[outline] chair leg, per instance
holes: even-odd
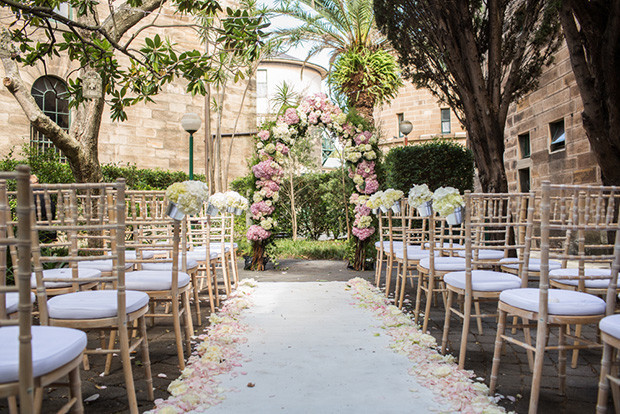
[[[120,326],[118,330],[121,357],[125,380],[125,386],[126,388],[129,406],[129,410],[131,414],[137,414],[139,413],[134,382],[129,349],[129,335],[126,326]]]
[[[222,270],[225,289],[227,297],[230,295],[231,291],[231,287],[230,280],[228,272],[228,267],[225,253],[224,252],[221,256],[221,266]]]
[[[80,414],[84,413],[84,409],[82,395],[81,386],[81,382],[79,366],[78,366],[69,372],[70,398],[75,398],[76,400],[72,407],[72,411],[77,414]]]
[[[507,316],[506,312],[498,309],[499,316],[498,320],[498,324],[495,342],[494,351],[490,381],[489,390],[491,396],[494,395],[497,384],[498,374],[503,342],[502,336],[504,335],[505,331],[506,316]]]
[[[460,347],[458,365],[459,369],[463,369],[464,367],[466,356],[468,336],[470,329],[471,316],[472,304],[472,296],[465,291],[464,306],[464,313],[461,340]]]
[[[179,365],[179,369],[182,371],[185,367],[184,354],[181,328],[181,324],[179,312],[179,300],[178,296],[173,296],[172,299],[173,327],[174,325],[175,339],[176,345]]]
[[[34,394],[34,402],[33,407],[34,413],[38,414],[41,413],[43,397],[43,388],[36,388]]]
[[[142,361],[145,371],[145,378],[147,386],[147,397],[149,401],[154,401],[154,394],[152,377],[150,357],[148,345],[148,341],[145,317],[139,317],[138,322],[139,328],[142,341],[140,347],[141,345],[142,357]]]
[[[113,353],[111,351],[106,355],[106,359],[104,371],[104,375],[106,376],[110,374],[111,366],[113,357]],[[110,333],[107,350],[108,349],[110,350],[113,349],[115,344],[116,338],[116,330],[111,330]]]
[[[414,313],[414,322],[417,326],[418,323],[419,317],[419,312],[421,304],[420,305],[422,290],[422,286],[424,282],[424,274],[420,272],[418,274],[418,284],[416,294],[416,303]]]
[[[199,291],[197,283],[197,271],[194,271],[191,275],[191,283],[193,295],[194,303],[194,307],[196,314],[196,322],[198,326],[202,326],[201,319],[200,304],[199,295]]]
[[[428,324],[430,317],[430,311],[432,303],[433,294],[435,290],[434,287],[434,275],[429,273],[428,278],[428,288],[426,294],[425,312],[422,330],[425,334],[427,332]]]
[[[183,302],[185,318],[185,324],[186,332],[185,336],[186,348],[188,355],[191,355],[191,338],[194,334],[194,330],[193,325],[189,300],[189,290],[186,290],[183,294],[182,302]]]
[[[454,293],[452,290],[448,290],[447,297],[447,301],[445,309],[445,313],[444,326],[442,338],[441,352],[444,356],[447,351],[447,345],[449,333],[451,316],[451,309],[453,301]]]
[[[603,342],[603,353],[601,363],[601,370],[599,378],[598,391],[596,410],[596,414],[603,414],[607,412],[609,389],[610,385],[607,377],[610,373],[612,360],[613,360],[614,350],[610,344]]]
[[[403,265],[402,273],[403,271],[402,281],[401,281],[399,298],[398,299],[398,306],[401,310],[404,302],[404,294],[406,286],[407,274],[407,270]]]
[[[577,368],[578,359],[579,353],[579,349],[574,349],[572,354],[571,367],[573,369]],[[579,338],[581,336],[582,326],[583,325],[576,325],[575,328],[575,337]],[[574,344],[574,345],[578,345],[580,341],[576,340],[575,339]],[[567,328],[570,329],[570,326]]]
[[[529,414],[535,414],[537,413],[541,379],[544,360],[545,347],[548,335],[548,330],[547,326],[539,321],[538,326],[536,340],[536,349],[533,374],[529,407]]]
[[[9,396],[8,398],[9,414],[19,414],[19,411],[17,403],[17,398],[14,396]]]
[[[385,296],[388,297],[390,292],[391,279],[393,268],[393,256],[389,255],[387,259],[386,272]]]
[[[397,261],[396,268],[396,274],[395,281],[394,285],[395,285],[394,298],[394,302],[398,307],[398,301],[400,289],[400,285],[399,281],[401,277],[401,263]]]
[[[478,331],[479,335],[483,335],[483,333],[482,318],[478,316],[479,317],[476,317]],[[473,303],[475,308],[476,314],[477,315],[481,315],[480,305],[479,301],[474,300]]]
[[[213,288],[212,278],[211,267],[210,263],[207,263],[205,267],[205,275],[207,287],[209,298],[209,303],[211,311],[211,313],[215,313],[215,302]]]
[[[377,265],[375,273],[375,285],[377,288],[379,287],[382,269],[382,265],[383,259],[382,249],[378,249],[377,251],[376,260]]]
[[[531,372],[533,372],[534,366],[534,353],[531,349],[527,349],[528,364]],[[525,327],[524,329],[524,333],[525,339],[527,344],[530,345],[532,344],[531,332],[529,327]],[[524,318],[523,317],[522,321],[524,325],[525,325],[529,324],[529,320]],[[515,316],[515,320],[517,319]]]
[[[570,327],[559,326],[558,343],[559,347],[558,354],[558,369],[559,389],[560,395],[565,395],[566,387],[566,372],[567,352],[565,348],[566,341],[565,338],[565,329]]]

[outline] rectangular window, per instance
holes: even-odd
[[[402,122],[404,119],[404,114],[402,113],[398,113],[397,116],[397,124],[398,138],[403,138],[404,136],[404,135],[400,130],[400,126]]]
[[[520,191],[523,192],[529,192],[531,187],[530,178],[530,169],[528,168],[518,169],[519,177],[519,181]]]
[[[450,116],[450,109],[446,108],[445,109],[441,109],[441,133],[443,134],[447,134],[451,133]]]
[[[519,148],[520,152],[520,158],[530,158],[531,154],[530,143],[530,136],[529,132],[527,133],[518,135]]]
[[[556,121],[549,124],[550,142],[550,152],[553,152],[563,150],[565,147],[565,139],[566,141],[565,133],[565,129],[564,120],[562,119],[557,121]]]

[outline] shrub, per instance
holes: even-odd
[[[473,189],[474,169],[474,163],[473,154],[470,150],[451,140],[435,140],[424,144],[393,148],[387,155],[385,160],[386,178],[386,187],[395,188],[407,193],[414,184],[427,184],[432,191],[441,186],[449,186],[457,188],[462,192]]]
[[[290,258],[295,258],[311,260],[344,260],[347,256],[347,250],[348,248],[346,240],[334,240],[324,241],[306,240],[300,239],[296,241],[289,239],[279,239],[275,241],[277,249],[277,259],[280,260]]]

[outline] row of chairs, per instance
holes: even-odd
[[[211,308],[215,309],[218,299],[217,267],[223,275],[223,288],[228,295],[236,281],[235,245],[232,240],[233,217],[229,215],[191,217],[179,222],[167,217],[164,193],[126,191],[124,181],[100,184],[54,184],[30,186],[27,167],[20,167],[16,173],[1,175],[0,179],[17,178],[17,192],[6,192],[6,184],[0,183],[0,254],[2,274],[7,275],[7,258],[11,259],[13,269],[17,269],[14,286],[3,285],[1,292],[19,290],[19,300],[10,292],[0,302],[0,316],[6,317],[18,310],[20,325],[33,334],[18,333],[20,364],[16,364],[17,346],[11,345],[15,373],[26,373],[23,381],[0,371],[0,396],[15,396],[19,390],[19,409],[21,413],[41,412],[43,387],[68,373],[70,381],[70,401],[61,411],[66,412],[72,404],[74,412],[83,412],[80,390],[79,362],[89,369],[89,355],[106,354],[104,374],[110,372],[113,354],[120,354],[131,413],[138,411],[130,354],[140,349],[146,382],[147,399],[154,399],[146,323],[156,317],[172,318],[180,370],[184,369],[185,357],[191,353],[190,339],[194,333],[191,306],[193,298],[196,322],[200,325],[199,293],[202,287],[208,290]],[[101,344],[95,349],[87,348],[85,331],[99,332]],[[32,302],[36,302],[40,326],[31,326]],[[12,412],[18,412],[17,398],[11,397],[8,402]],[[10,353],[0,360],[0,370],[12,361]],[[21,370],[22,358],[32,360],[30,369]],[[47,338],[38,332],[49,332],[63,339]],[[10,342],[11,337],[6,330],[0,337]],[[47,372],[50,362],[53,369]]]
[[[620,316],[614,316],[617,299],[617,278],[620,265],[620,236],[618,215],[620,192],[616,187],[560,185],[543,182],[541,192],[505,194],[465,193],[465,220],[461,225],[449,226],[443,218],[436,215],[421,217],[402,200],[400,213],[389,212],[379,217],[381,239],[376,245],[378,266],[375,277],[378,287],[384,273],[386,294],[391,294],[391,278],[396,274],[395,301],[402,308],[407,282],[416,287],[414,318],[427,331],[432,303],[442,301],[445,311],[441,351],[447,352],[451,318],[456,316],[463,320],[459,354],[459,368],[465,367],[468,335],[473,321],[482,335],[482,318],[494,318],[498,321],[490,383],[491,393],[496,390],[503,345],[507,342],[525,348],[533,375],[529,409],[530,413],[537,412],[544,354],[549,351],[558,351],[560,392],[564,392],[566,381],[567,352],[573,350],[571,365],[576,367],[579,350],[602,347],[596,339],[582,336],[582,325],[599,325],[604,345],[597,412],[606,412],[609,385],[617,398],[619,380],[610,375],[612,356],[620,343]],[[558,329],[557,343],[550,344],[550,328]]]

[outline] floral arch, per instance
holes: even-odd
[[[265,124],[256,137],[257,163],[251,168],[256,180],[250,212],[253,223],[247,231],[247,238],[253,242],[253,252],[252,269],[263,270],[265,247],[270,241],[273,231],[277,225],[272,216],[275,210],[275,204],[279,199],[279,192],[284,172],[282,166],[285,157],[296,140],[305,138],[310,127],[320,127],[336,135],[343,144],[349,175],[355,184],[356,191],[350,196],[350,202],[355,205],[355,217],[352,232],[356,239],[356,252],[353,267],[360,271],[363,266],[365,245],[368,239],[375,231],[369,209],[365,204],[369,196],[376,192],[379,186],[375,169],[378,154],[377,137],[370,131],[366,130],[338,107],[330,102],[325,94],[317,94],[304,98],[298,107],[289,107],[276,121]]]

